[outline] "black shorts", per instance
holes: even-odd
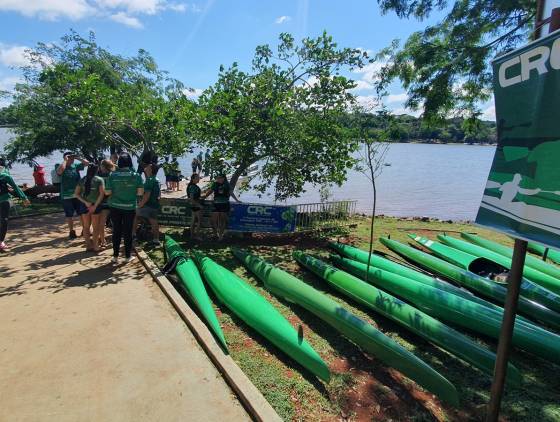
[[[94,213],[95,214],[100,214],[103,210],[109,211],[109,207],[107,203],[102,203],[100,204],[99,204]]]
[[[229,213],[230,209],[230,203],[228,202],[224,202],[226,203],[214,203],[214,212],[220,212]]]

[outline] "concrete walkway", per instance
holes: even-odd
[[[199,421],[249,420],[248,415],[157,286],[138,262],[115,267],[110,264],[110,252],[106,251],[100,255],[87,254],[80,239],[69,242],[61,214],[12,221],[7,241],[13,246],[11,252],[0,256],[0,421]]]

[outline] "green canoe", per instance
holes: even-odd
[[[530,242],[529,241],[528,246],[529,251],[542,257],[544,257],[546,247],[536,243]],[[548,259],[558,264],[560,264],[560,251],[558,250],[551,249],[549,248],[547,255],[547,259]]]
[[[458,394],[454,385],[419,358],[376,329],[370,324],[354,315],[339,304],[297,278],[277,268],[263,260],[242,250],[234,249],[234,255],[262,281],[267,289],[276,295],[301,306],[317,316],[366,351],[379,359],[386,364],[395,368],[408,377],[449,403],[458,405]]]
[[[331,266],[320,260],[295,250],[293,256],[300,264],[314,273],[344,295],[403,326],[414,333],[446,350],[492,376],[495,364],[495,354],[477,344],[469,338],[414,307],[350,274]],[[521,383],[521,375],[515,366],[508,366],[508,380],[517,383]]]
[[[438,279],[414,269],[382,257],[372,253],[371,258],[370,265],[380,269],[394,273],[414,280],[427,285],[433,287],[455,294],[469,300],[494,309],[501,309],[496,305],[474,295],[445,281]],[[369,253],[363,250],[351,246],[336,242],[329,242],[329,246],[341,255],[359,262],[367,264]]]
[[[557,293],[560,293],[560,268],[554,265],[550,264],[530,255],[527,255],[525,261],[525,271],[532,270],[550,276],[552,279],[545,278],[545,284],[551,282],[549,286],[543,286]],[[461,237],[474,244],[489,250],[506,258],[510,264],[513,254],[513,249],[504,245],[492,241],[479,236],[466,233],[461,233]],[[531,276],[528,271],[525,277],[540,279],[542,278],[541,274],[535,273]]]
[[[441,320],[496,339],[500,336],[502,318],[500,314],[490,309],[472,302],[467,301],[453,294],[430,287],[398,275],[370,267],[369,274],[370,282],[387,291],[408,301],[430,315]],[[512,341],[515,346],[555,363],[560,363],[560,336],[533,325],[516,321]],[[335,262],[338,267],[364,279],[368,265],[344,258],[335,257]]]
[[[418,265],[442,276],[450,279],[470,289],[503,305],[506,297],[507,289],[503,286],[493,282],[488,279],[461,268],[446,261],[407,245],[387,238],[380,238],[381,243],[398,254],[414,262]],[[531,318],[541,321],[554,327],[560,327],[560,315],[557,313],[541,305],[523,297],[519,297],[518,306],[519,312]]]
[[[478,245],[450,236],[440,236],[439,238],[442,242],[451,247],[471,255],[493,261],[506,268],[511,269],[511,259]],[[523,276],[533,282],[538,284],[554,293],[560,293],[560,281],[553,277],[526,265],[523,272]]]
[[[414,234],[409,234],[410,238],[417,242],[432,252],[437,256],[451,263],[471,272],[486,278],[491,281],[496,282],[493,278],[496,275],[500,275],[505,280],[501,283],[504,285],[509,269],[487,258],[482,258],[466,253],[447,245],[447,240],[451,244],[454,238],[444,235],[437,236],[443,243],[431,240]],[[560,296],[559,296],[535,283],[523,278],[520,288],[520,292],[521,296],[539,303],[544,306],[556,312],[560,312]]]
[[[195,264],[185,253],[178,243],[173,240],[170,236],[165,236],[164,246],[168,261],[175,259],[179,259],[175,269],[182,286],[194,304],[209,327],[226,350],[227,346],[226,341],[208,294]]]
[[[242,320],[266,338],[277,347],[308,370],[324,381],[329,382],[330,378],[330,370],[326,364],[312,347],[305,341],[285,318],[263,297],[251,286],[234,274],[195,250],[194,257],[206,280],[220,301],[225,305]]]

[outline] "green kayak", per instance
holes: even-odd
[[[441,320],[496,339],[500,336],[502,318],[500,314],[490,309],[472,302],[467,301],[453,294],[430,287],[398,275],[370,267],[369,274],[369,279],[371,283],[413,304],[426,313]],[[516,321],[512,341],[515,346],[552,362],[560,363],[560,336],[533,325]],[[334,261],[338,267],[364,279],[368,265],[344,258],[335,257]]]
[[[344,295],[403,326],[414,333],[446,350],[492,376],[495,364],[495,354],[477,344],[469,338],[414,307],[350,274],[331,266],[320,260],[295,250],[293,256],[297,261]],[[521,380],[521,375],[515,367],[510,365],[508,369],[508,380],[518,384]]]
[[[511,269],[511,259],[478,245],[450,236],[438,236],[439,240],[451,247],[471,255],[493,261],[507,269]],[[560,293],[560,281],[557,279],[547,274],[541,272],[531,267],[524,266],[523,276],[533,282],[538,284],[554,293]]]
[[[178,260],[175,270],[183,288],[198,310],[209,327],[226,350],[227,346],[225,338],[211,302],[198,270],[195,264],[185,253],[181,246],[169,236],[165,236],[164,246],[168,262],[178,258]]]
[[[457,266],[495,282],[494,277],[500,277],[500,283],[505,284],[509,270],[501,265],[489,259],[478,257],[459,250],[445,244],[422,237],[414,234],[409,234],[410,238],[417,242],[432,252],[437,256]],[[560,312],[560,297],[552,292],[524,278],[523,277],[520,289],[521,296],[534,301],[556,312]],[[439,234],[438,239],[445,243],[452,242],[452,237]]]
[[[371,258],[370,265],[380,269],[394,273],[414,280],[427,285],[433,287],[455,294],[469,300],[494,309],[501,309],[496,305],[483,299],[473,295],[473,294],[445,281],[438,279],[409,267],[398,263],[375,254],[371,254]],[[351,246],[336,242],[329,242],[329,246],[334,250],[343,256],[356,261],[367,264],[369,253],[363,250]]]
[[[529,278],[534,278],[536,282],[542,278],[540,273],[545,274],[551,277],[551,279],[545,278],[546,287],[543,283],[543,286],[557,293],[560,293],[560,268],[554,265],[550,264],[530,255],[527,255],[525,261],[525,271],[535,270],[533,271],[531,276],[529,272],[524,275]],[[498,254],[507,259],[510,264],[509,269],[510,267],[513,254],[513,249],[504,245],[492,241],[479,236],[466,233],[461,233],[461,237],[474,244]]]
[[[266,338],[277,347],[308,370],[324,381],[329,382],[330,378],[330,369],[308,342],[304,340],[286,319],[263,297],[251,286],[234,274],[199,252],[195,250],[194,257],[206,280],[220,301],[225,305],[242,320]]]
[[[504,286],[498,284],[488,279],[461,268],[446,261],[407,245],[387,238],[380,238],[381,243],[398,254],[433,272],[450,279],[503,305],[505,301],[507,290]],[[560,327],[560,315],[557,313],[541,305],[523,297],[519,297],[518,306],[519,312],[531,318],[541,321],[554,327]]]
[[[267,289],[276,295],[301,306],[317,316],[366,351],[379,359],[386,364],[396,369],[445,401],[458,406],[458,394],[454,385],[419,358],[376,329],[370,324],[354,315],[339,304],[297,278],[277,268],[256,256],[250,254],[243,250],[235,249],[234,254],[240,261],[262,281]]]
[[[542,257],[544,257],[546,247],[536,243],[530,242],[528,244],[528,249],[533,253]],[[551,249],[549,248],[547,255],[547,259],[548,259],[558,264],[560,264],[560,251],[558,250]]]

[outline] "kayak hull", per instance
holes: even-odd
[[[277,309],[264,298],[251,286],[233,273],[198,252],[194,252],[195,259],[205,278],[220,301],[242,320],[266,338],[273,344],[319,378],[326,382],[330,382],[330,371],[327,365],[306,340],[302,338],[290,323],[281,315]]]
[[[293,257],[303,266],[325,281],[342,294],[397,323],[414,333],[446,350],[492,376],[495,364],[495,354],[480,346],[464,335],[442,323],[429,315],[393,296],[373,286],[350,274],[331,266],[320,260],[295,250]],[[511,364],[508,368],[508,381],[518,385],[521,381],[520,372]]]
[[[409,279],[374,268],[369,268],[369,279],[371,283],[402,298],[428,314],[441,320],[496,339],[500,336],[502,318],[499,313],[472,302],[468,302],[457,296],[413,281]],[[556,363],[560,363],[560,336],[533,325],[530,325],[516,321],[512,341],[515,346]],[[367,271],[367,265],[343,258],[335,258],[335,264],[340,268],[363,279]],[[385,244],[388,239],[382,238]]]
[[[195,263],[189,258],[179,244],[173,240],[170,236],[165,236],[164,246],[168,260],[179,258],[180,260],[175,268],[178,277],[183,288],[200,313],[207,325],[211,330],[224,348],[227,350],[227,344],[219,322],[205,287]]]
[[[458,395],[455,386],[424,362],[366,322],[348,311],[339,304],[297,278],[277,268],[258,257],[238,249],[234,249],[233,253],[242,263],[262,281],[267,289],[276,295],[303,307],[330,325],[367,352],[375,356],[388,365],[397,369],[405,375],[435,394],[448,403],[458,405]]]

